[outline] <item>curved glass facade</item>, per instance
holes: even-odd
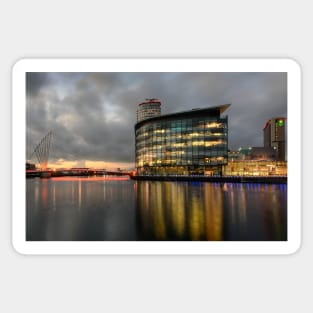
[[[228,137],[228,118],[219,116],[221,112],[230,106],[228,105],[223,106],[210,109],[200,109],[173,114],[165,115],[150,119],[140,122],[135,125],[136,149],[136,168],[139,175],[215,175],[221,175],[223,166],[227,165]]]

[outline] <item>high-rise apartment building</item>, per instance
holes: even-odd
[[[288,120],[284,117],[276,117],[278,118],[273,118],[269,120],[268,120],[263,129],[264,139],[264,147],[270,147],[274,149],[276,153],[276,159],[281,161],[285,161],[286,159],[286,120]]]
[[[161,115],[161,101],[158,99],[145,99],[147,100],[143,102],[138,105],[137,114],[137,122],[139,122],[143,120]]]

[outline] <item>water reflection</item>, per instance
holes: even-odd
[[[203,188],[203,183],[196,183],[192,184],[186,183],[160,182],[138,182],[136,187],[137,191],[137,231],[139,240],[222,240],[223,203],[222,194],[215,192],[213,188]]]
[[[109,180],[97,177],[88,179],[72,177],[73,178],[31,179],[27,180],[26,215],[27,220],[26,229],[26,239],[34,241],[48,240],[55,241],[63,240],[66,241],[73,241],[124,240],[136,240],[136,222],[134,204],[133,182],[126,180]]]
[[[287,193],[280,190],[281,186],[276,185],[215,183],[161,182],[138,182],[136,186],[137,194],[137,230],[138,240],[210,240],[214,241],[223,240],[287,240]]]
[[[180,241],[193,240],[211,241],[230,240],[287,240],[287,185],[279,185],[212,183],[170,182],[137,182],[130,180],[110,180],[98,177],[92,178],[73,178],[31,179],[27,180],[26,227],[26,240],[93,240],[139,240],[143,241],[154,240]]]

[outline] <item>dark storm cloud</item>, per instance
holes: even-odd
[[[112,162],[134,162],[134,128],[137,105],[146,98],[158,98],[162,100],[162,114],[230,103],[230,108],[226,113],[229,117],[229,147],[235,149],[250,146],[261,146],[263,142],[262,127],[268,119],[277,116],[287,116],[287,77],[285,73],[27,73],[27,156],[31,153],[35,145],[51,129],[53,133],[53,144],[51,152],[51,160],[63,159],[70,160],[88,160]]]
[[[50,82],[50,77],[49,73],[43,73],[39,72],[37,73],[29,72],[27,73],[26,74],[26,90],[27,96],[36,96],[39,91],[40,91],[42,87],[47,86]]]

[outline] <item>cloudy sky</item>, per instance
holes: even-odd
[[[162,114],[207,107],[230,103],[231,107],[225,112],[229,118],[229,149],[236,149],[240,147],[263,146],[263,126],[268,119],[274,117],[287,116],[287,73],[26,73],[26,147],[27,145],[26,158],[30,157],[36,145],[50,130],[53,134],[49,162],[50,167],[69,167],[128,168],[134,168],[134,125],[136,121],[137,104],[148,98],[157,98],[162,100]]]

